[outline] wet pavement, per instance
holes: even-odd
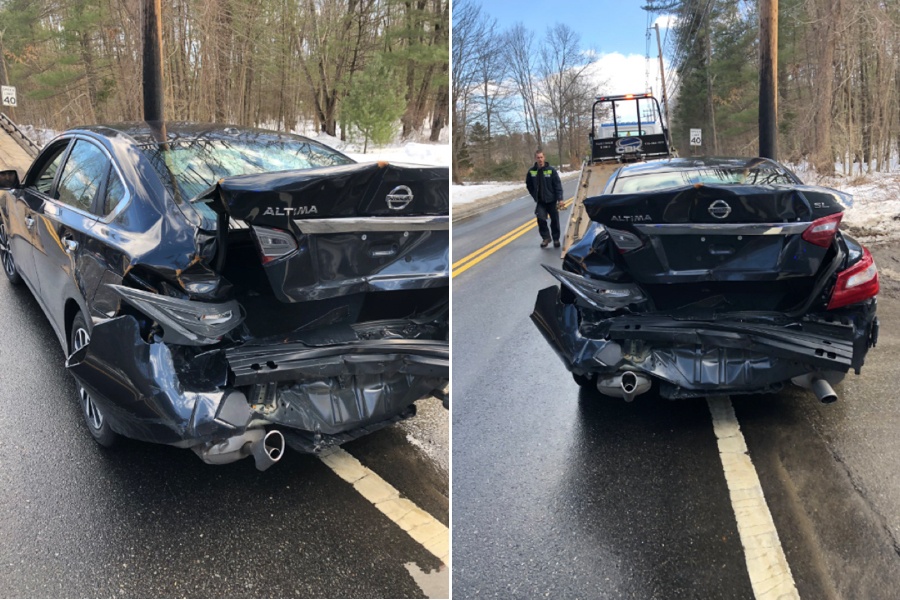
[[[454,597],[459,598],[753,598],[753,593],[706,401],[667,401],[649,392],[629,404],[580,389],[529,319],[537,290],[555,283],[539,264],[559,265],[558,252],[540,248],[537,231],[531,231],[453,279],[453,483]],[[833,405],[820,405],[808,391],[787,389],[777,395],[734,397],[732,401],[801,598],[892,598],[900,582],[900,405],[894,389],[900,376],[897,354],[900,300],[890,291],[880,297],[881,339],[859,377],[852,374],[836,389],[841,399]],[[530,217],[531,201],[526,198],[487,214],[454,224],[454,261],[518,227]],[[878,264],[887,264],[900,251],[873,248]]]
[[[84,426],[71,377],[65,371],[63,353],[35,299],[26,288],[14,288],[0,276],[0,496],[0,597],[421,597],[446,595],[447,568],[315,457],[289,451],[281,462],[262,474],[249,459],[223,466],[205,465],[190,451],[126,440],[112,451],[97,447]],[[346,445],[344,449],[427,512],[448,526],[448,417],[439,400],[419,401],[419,417]]]

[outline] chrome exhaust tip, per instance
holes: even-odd
[[[811,389],[821,403],[826,404],[830,404],[838,400],[838,396],[828,381],[821,378],[814,378],[811,382]]]
[[[623,398],[627,402],[631,402],[635,397],[648,391],[651,387],[651,381],[647,376],[631,371],[624,372],[607,378],[597,380],[597,388],[600,393],[606,396]]]
[[[841,382],[846,374],[833,371],[816,371],[805,374],[801,376],[792,378],[792,382],[796,385],[811,390],[819,401],[824,404],[831,404],[838,400],[838,396],[832,386]]]
[[[270,430],[263,438],[251,443],[249,450],[254,459],[256,467],[259,471],[264,471],[275,464],[282,458],[285,448],[285,440],[283,434],[277,430]]]

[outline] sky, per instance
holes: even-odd
[[[599,54],[598,63],[591,70],[599,88],[604,80],[607,88],[597,91],[611,94],[644,92],[649,84],[657,96],[661,97],[655,33],[651,36],[650,61],[646,61],[648,13],[640,8],[647,0],[557,0],[553,1],[521,0],[481,0],[482,11],[497,20],[498,30],[505,30],[520,22],[536,33],[536,41],[544,37],[547,28],[557,23],[565,23],[580,35],[583,48]],[[663,17],[659,19],[661,39],[665,37],[668,18]],[[650,25],[659,17],[655,14],[650,21]]]

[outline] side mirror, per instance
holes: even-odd
[[[20,184],[19,176],[17,170],[5,170],[0,172],[0,189],[7,188],[18,188]]]

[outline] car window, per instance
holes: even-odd
[[[93,201],[109,169],[110,161],[99,147],[85,140],[77,140],[63,168],[62,174],[57,189],[57,197],[62,202],[90,213]]]
[[[35,177],[33,185],[41,193],[49,195],[51,191],[53,183],[62,160],[64,152],[68,145],[68,142],[58,144],[55,148],[52,148],[43,167],[40,169]]]
[[[352,164],[352,160],[324,146],[305,140],[282,137],[257,136],[230,139],[174,140],[164,147],[157,145],[141,147],[159,173],[164,183],[174,183],[181,198],[185,200],[193,199],[224,177],[318,167]]]
[[[101,208],[103,217],[113,212],[120,203],[125,200],[126,192],[126,188],[115,170],[110,165],[110,178],[107,186],[104,203]]]

